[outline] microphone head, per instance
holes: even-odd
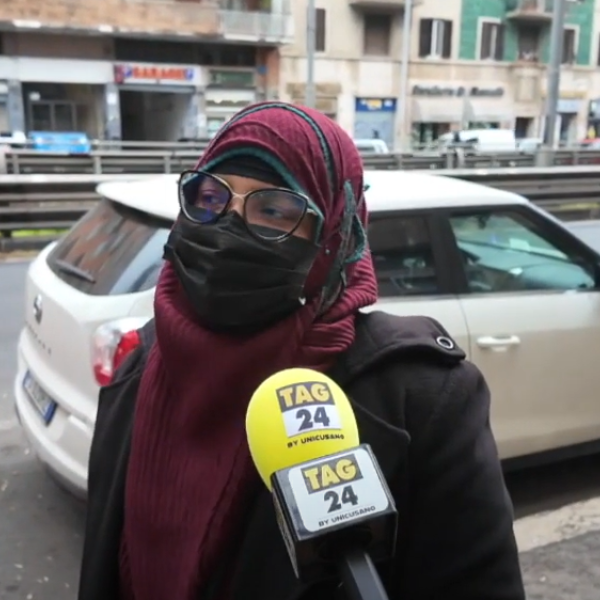
[[[351,404],[342,389],[326,375],[310,369],[292,368],[275,373],[260,385],[251,397],[246,416],[246,430],[251,456],[261,477],[268,489],[272,489],[271,476],[277,471],[301,463],[356,447],[359,443],[358,429]]]

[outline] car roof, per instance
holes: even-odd
[[[393,171],[365,171],[365,183],[368,187],[365,196],[370,213],[400,210],[410,210],[426,208],[461,207],[472,207],[486,205],[511,205],[529,203],[525,198],[516,194],[451,177],[419,171]],[[96,187],[99,195],[116,202],[166,220],[174,221],[179,211],[177,196],[178,175],[165,175],[141,180],[124,182],[120,181],[102,183]]]

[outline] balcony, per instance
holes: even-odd
[[[520,22],[527,24],[542,24],[551,23],[554,6],[554,0],[506,0],[507,13],[506,16],[507,20],[511,20],[516,23]]]
[[[404,11],[406,2],[405,0],[348,0],[349,6],[357,10],[364,12],[393,13]]]
[[[219,33],[228,41],[251,42],[258,42],[277,45],[284,44],[291,44],[294,40],[294,29],[292,15],[272,12],[226,10],[222,9],[218,11],[219,17]]]
[[[287,44],[293,41],[294,33],[293,20],[289,12],[277,12],[265,10],[230,10],[222,0],[81,0],[72,3],[61,0],[47,0],[41,3],[36,0],[12,0],[8,2],[0,2],[0,23],[20,29],[66,31],[76,30],[106,34],[123,34],[148,37],[175,38],[186,38],[193,37],[224,41],[274,45]]]

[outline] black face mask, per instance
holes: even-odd
[[[304,304],[304,285],[319,248],[314,242],[293,236],[279,242],[262,240],[251,234],[241,216],[235,212],[230,212],[211,225],[197,225],[181,217],[175,226],[165,247],[165,258],[171,262],[188,298],[201,322],[212,330],[242,333],[250,333],[274,323],[291,314]]]

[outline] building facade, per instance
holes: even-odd
[[[380,137],[398,149],[399,138],[414,146],[428,143],[447,131],[471,127],[513,127],[519,137],[539,137],[543,135],[549,38],[554,0],[415,0],[411,27],[409,77],[406,96],[402,97],[401,73],[405,0],[317,0],[316,67],[317,107],[329,114],[357,138]],[[564,142],[585,138],[594,125],[600,134],[599,18],[600,3],[593,0],[569,2],[563,40],[563,58],[556,138]],[[280,94],[283,99],[302,102],[304,97],[307,68],[306,53],[306,2],[296,1],[293,6],[297,34],[294,43],[281,48]]]
[[[277,97],[279,85],[279,46],[293,41],[294,27],[287,0],[199,0],[194,3],[182,0],[83,0],[69,3],[59,0],[48,0],[40,4],[32,0],[13,0],[0,4],[0,131],[83,131],[92,139],[167,141],[209,136],[242,107],[261,99]]]

